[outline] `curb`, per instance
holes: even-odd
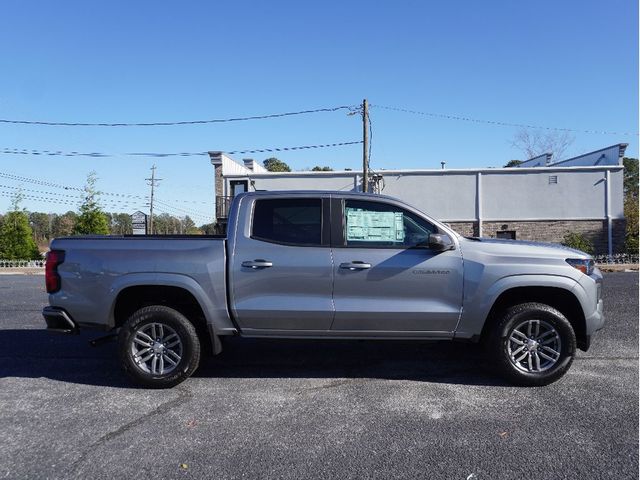
[[[27,267],[23,268],[17,267],[12,268],[0,269],[0,275],[44,275],[45,273],[44,268],[31,268]]]
[[[610,264],[612,265],[606,264],[595,264],[599,269],[604,272],[634,272],[632,271],[639,272],[639,264]]]

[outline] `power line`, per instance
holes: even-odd
[[[277,118],[315,113],[328,112],[333,112],[345,109],[349,110],[352,106],[339,106],[335,107],[331,107],[298,111],[272,114],[259,115],[219,119],[195,120],[168,122],[152,122],[134,123],[130,122],[108,123],[63,122],[53,121],[36,121],[5,119],[0,119],[0,123],[11,124],[53,126],[80,127],[139,127],[162,126],[190,125],[223,123]]]
[[[26,194],[22,193],[21,197],[28,200],[32,200],[49,203],[53,203],[76,206],[81,203],[81,198],[76,201],[63,198],[56,198],[46,195]],[[131,204],[120,202],[117,204],[110,201],[106,203],[101,201],[100,203],[103,207],[112,209],[125,207],[130,208],[140,208],[135,204]],[[18,193],[14,191],[1,191],[8,189],[5,187],[0,187],[0,196],[12,198]],[[11,188],[15,187],[7,187]]]
[[[0,184],[0,188],[32,192],[40,194],[58,197],[74,198],[80,201],[81,199],[78,195],[74,195],[54,192],[51,192],[40,190],[26,188]],[[126,200],[108,199],[101,199],[100,202],[120,203],[129,204],[130,202]]]
[[[356,141],[342,142],[326,144],[310,145],[290,147],[271,148],[261,149],[248,150],[236,151],[224,152],[230,154],[239,154],[260,153],[264,153],[286,151],[300,150],[309,149],[328,148],[333,147],[354,145],[362,143],[362,140]]]
[[[166,214],[174,218],[180,218],[186,215],[181,215],[165,210],[163,206],[155,206],[155,210],[164,214]],[[203,223],[212,223],[213,219],[212,217],[202,217],[194,215],[188,215],[192,220],[196,220]]]
[[[52,188],[64,189],[64,190],[84,192],[84,188],[63,185],[55,183],[27,177],[11,174],[4,172],[0,172],[0,178],[4,178],[10,180],[44,186]],[[126,199],[135,199],[147,201],[149,197],[130,194],[107,192],[99,191],[100,195],[115,197]],[[173,202],[196,204],[210,205],[210,202],[186,200],[170,200]]]
[[[371,107],[431,117],[485,124],[501,126],[527,128],[532,129],[578,133],[595,134],[615,135],[626,136],[635,136],[640,135],[640,133],[620,132],[597,130],[585,130],[566,128],[542,126],[538,126],[526,124],[487,120],[468,117],[430,112],[425,112],[395,107],[379,105],[371,105]]]
[[[30,149],[3,148],[1,153],[6,154],[34,155],[37,156],[60,156],[73,157],[80,156],[100,158],[112,156],[113,155],[96,152],[80,152],[72,151],[68,152],[60,151]]]
[[[120,156],[133,156],[156,157],[160,158],[169,157],[207,156],[209,152],[170,152],[166,153],[160,152],[143,152],[113,153],[92,152],[60,151],[31,149],[3,148],[0,153],[4,154],[25,155],[57,156],[74,157],[93,157],[98,158]],[[225,151],[224,153],[231,155],[236,154],[268,153],[299,150],[327,148],[352,145],[361,144],[363,141],[350,141],[333,143],[285,147],[276,147],[257,149],[252,149]]]
[[[65,186],[46,181],[34,179],[29,178],[7,173],[0,172],[0,177],[5,178],[10,180],[21,181],[34,184],[56,188],[59,188],[67,190],[79,191],[83,191],[83,188]]]
[[[156,199],[156,203],[161,205],[165,208],[180,212],[187,214],[191,216],[195,216],[203,218],[209,220],[213,218],[213,215],[207,214],[208,213],[193,210],[180,208],[179,207],[175,207],[165,202]]]
[[[75,195],[64,194],[33,189],[25,189],[21,187],[17,187],[8,185],[0,185],[0,189],[9,190],[13,191],[14,195],[19,192],[27,191],[33,193],[22,194],[24,195],[37,196],[51,200],[58,200],[78,204],[83,202],[82,198]],[[139,203],[133,203],[127,200],[107,199],[100,199],[99,204],[109,204],[112,206],[117,206],[117,204],[123,205],[129,207]],[[76,200],[69,200],[74,199]]]
[[[58,184],[53,182],[30,178],[4,172],[0,172],[0,178],[5,178],[11,180],[34,184],[39,185],[67,190],[83,192],[83,188]],[[125,194],[108,192],[102,192],[101,190],[100,195],[110,196],[124,198],[147,200],[147,197],[129,194]]]
[[[12,198],[19,192],[24,199],[28,200],[76,206],[82,202],[81,198],[72,195],[31,189],[22,189],[24,188],[0,184],[0,197]],[[165,208],[189,214],[192,217],[208,222],[212,221],[212,216],[207,215],[202,212],[189,211],[178,208],[156,200],[156,202],[162,204],[162,208],[155,207],[156,210],[174,216],[178,214],[169,212],[163,209]],[[107,199],[99,201],[104,207],[113,208],[120,208],[124,207],[131,208],[141,208],[139,203],[132,203],[128,201]],[[34,193],[23,193],[23,191],[32,192]],[[78,198],[75,200],[71,199]]]

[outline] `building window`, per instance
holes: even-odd
[[[254,210],[252,232],[252,238],[280,244],[308,246],[321,244],[322,220],[322,202],[320,198],[314,199],[295,198],[293,199],[274,199],[256,200]]]
[[[240,194],[248,191],[248,181],[246,180],[231,180],[230,182],[231,192],[231,196],[234,197]]]
[[[550,176],[549,177],[549,184],[557,184],[558,182],[558,176],[556,175],[552,175]]]
[[[510,239],[515,240],[516,238],[516,231],[512,230],[502,230],[496,232],[496,238],[505,239]]]

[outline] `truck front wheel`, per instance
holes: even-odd
[[[562,313],[547,305],[540,303],[525,303],[508,308],[498,321],[489,339],[488,346],[502,375],[512,383],[525,386],[537,386],[548,385],[563,376],[569,368],[575,355],[576,347],[575,333],[570,323]]]
[[[176,310],[165,306],[156,305],[143,308],[134,313],[121,328],[118,339],[118,346],[120,361],[125,372],[135,381],[144,386],[154,388],[170,388],[190,377],[197,368],[200,360],[200,343],[194,326],[186,317]]]

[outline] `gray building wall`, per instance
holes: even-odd
[[[483,220],[489,221],[512,220],[543,220],[606,219],[606,170],[610,171],[610,214],[613,219],[623,218],[623,170],[621,166],[590,167],[515,169],[395,171],[380,171],[384,179],[384,189],[381,193],[399,198],[435,218],[451,222]],[[231,192],[229,181],[249,180],[249,190],[328,190],[361,191],[361,176],[354,172],[292,172],[225,176],[225,196]]]
[[[597,152],[580,157],[588,166],[568,166],[556,164],[545,167],[454,170],[384,170],[375,172],[383,176],[381,193],[399,198],[433,217],[449,224],[462,234],[493,237],[513,231],[517,239],[561,242],[566,233],[575,232],[583,234],[593,242],[598,253],[611,253],[622,249],[624,241],[623,184],[623,166],[619,163],[593,166],[588,163],[597,159]],[[362,191],[362,178],[360,173],[352,171],[322,172],[257,172],[241,167],[239,171],[227,156],[222,159],[212,156],[217,181],[216,196],[220,189],[220,171],[222,170],[222,195],[228,197],[231,193],[230,181],[247,180],[249,191],[312,190]],[[624,148],[616,146],[605,150],[618,158]]]

